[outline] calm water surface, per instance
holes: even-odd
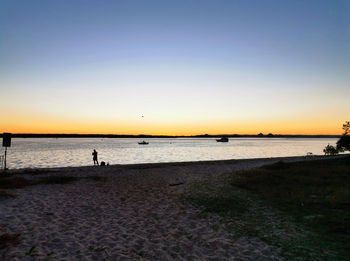
[[[47,167],[80,166],[87,165],[92,165],[92,149],[98,150],[99,161],[103,161],[114,164],[146,163],[192,161],[213,160],[236,159],[289,156],[297,156],[304,155],[308,152],[315,154],[323,154],[323,148],[328,144],[335,145],[337,138],[233,138],[227,143],[219,143],[213,138],[153,138],[147,139],[150,145],[137,145],[140,139],[130,138],[41,138],[13,138],[12,145],[8,150],[8,168]]]

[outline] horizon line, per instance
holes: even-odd
[[[342,136],[342,134],[277,134],[271,133],[263,134],[265,133],[251,134],[228,133],[214,134],[210,134],[206,133],[202,134],[182,135],[159,134],[142,134],[144,133],[136,134],[117,134],[105,133],[107,134],[99,133],[10,133],[13,135],[46,135],[50,136],[59,135],[69,136],[67,135],[78,136],[132,136],[156,136],[161,137],[159,136],[170,137],[186,137],[207,136]],[[0,135],[1,137],[4,133],[9,133],[7,132],[1,132]]]

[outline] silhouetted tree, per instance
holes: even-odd
[[[350,121],[346,121],[342,128],[344,131],[343,136],[337,141],[337,145],[336,147],[339,152],[350,151],[350,136],[348,135],[350,132]]]
[[[337,142],[337,149],[339,152],[350,151],[350,136],[348,135],[343,135]]]
[[[344,125],[343,123],[343,127],[344,133],[343,135],[347,135],[350,131],[350,121],[346,121]]]

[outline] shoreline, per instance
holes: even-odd
[[[167,162],[145,163],[118,164],[112,164],[108,166],[99,166],[89,165],[75,166],[53,167],[38,167],[16,168],[5,170],[0,170],[0,175],[3,173],[12,173],[16,174],[25,171],[31,171],[29,170],[38,171],[48,171],[69,169],[94,168],[108,169],[109,168],[116,168],[116,167],[128,169],[129,168],[143,168],[141,169],[150,168],[161,168],[175,166],[191,166],[207,164],[212,165],[219,165],[241,163],[245,162],[264,161],[273,161],[277,160],[282,161],[292,161],[315,160],[330,159],[349,156],[350,153],[345,153],[343,154],[328,156],[323,155],[299,156],[275,157],[255,158],[237,159],[215,160],[191,161]]]

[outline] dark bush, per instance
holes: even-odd
[[[326,155],[335,155],[339,153],[338,149],[335,147],[329,144],[328,144],[323,151],[325,154]]]

